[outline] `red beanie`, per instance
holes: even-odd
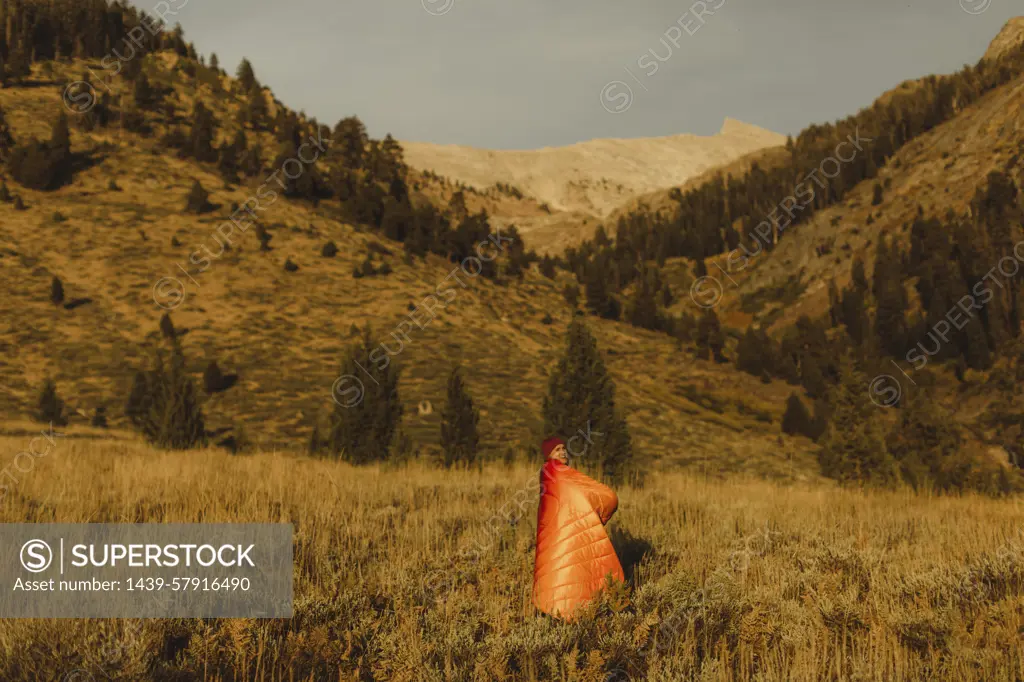
[[[553,450],[560,445],[564,446],[565,445],[564,441],[557,437],[551,437],[542,442],[542,451],[546,460]]]

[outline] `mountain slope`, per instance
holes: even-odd
[[[256,191],[253,184],[225,185],[213,167],[179,158],[158,142],[165,127],[154,119],[155,133],[143,136],[115,129],[72,130],[72,149],[93,159],[70,184],[52,192],[32,192],[7,181],[28,207],[23,212],[0,202],[0,271],[5,290],[0,305],[0,413],[12,425],[30,416],[43,378],[52,377],[70,407],[87,415],[104,406],[114,427],[124,428],[123,408],[134,372],[147,366],[159,338],[158,320],[169,307],[195,378],[211,360],[240,377],[235,388],[206,398],[207,427],[221,433],[240,426],[263,448],[303,449],[316,420],[334,408],[332,389],[344,350],[368,323],[402,368],[403,426],[418,446],[436,446],[446,378],[452,363],[462,362],[468,386],[480,408],[483,445],[494,454],[511,447],[531,448],[543,434],[539,414],[549,372],[562,349],[564,331],[573,313],[560,294],[568,274],[551,281],[531,270],[504,286],[460,271],[440,257],[403,259],[401,245],[340,219],[337,202],[309,203],[278,199],[260,218],[271,236],[271,251],[261,251],[253,230],[234,236],[232,247],[200,274],[188,260],[203,244],[218,251],[215,230],[225,223],[234,203],[242,204]],[[789,389],[780,382],[766,386],[751,377],[736,378],[729,368],[691,359],[674,338],[596,319],[592,324],[618,388],[617,400],[632,429],[637,451],[654,462],[695,465],[710,473],[736,471],[783,477],[817,477],[809,440],[779,436],[778,426]],[[51,78],[37,68],[31,86],[0,89],[0,100],[17,139],[46,135],[47,124],[62,111],[58,76],[83,72],[84,64],[72,62]],[[227,79],[218,87],[199,86],[181,71],[181,61],[160,55],[146,59],[146,70],[170,88],[179,110],[188,110],[196,96],[227,121],[239,106]],[[424,300],[444,289],[455,290],[455,298],[421,329],[409,325],[410,306],[422,322]],[[211,191],[216,210],[200,217],[182,212],[194,179]],[[353,278],[353,269],[371,255],[394,270],[389,276]],[[72,307],[54,306],[49,300],[50,280],[59,276]],[[340,248],[336,258],[322,258],[319,250],[330,239]],[[431,401],[435,409],[419,412],[422,401]],[[288,259],[299,268],[291,273],[283,268]]]

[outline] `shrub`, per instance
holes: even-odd
[[[295,272],[299,270],[299,266],[290,260],[290,258],[286,258],[284,265],[284,269],[288,272]]]
[[[108,183],[108,190],[116,192],[122,191],[115,179],[111,178]]]
[[[385,262],[377,269],[377,274],[382,276],[386,276],[392,273],[393,271],[389,263]]]
[[[333,241],[330,241],[324,245],[322,249],[321,254],[323,257],[332,258],[336,256],[338,252],[338,249],[336,245]]]
[[[13,206],[14,210],[19,211],[23,211],[27,210],[27,207],[24,203],[20,195],[15,195],[13,199]]]
[[[6,181],[0,180],[0,202],[7,203],[11,202],[13,198],[7,185]]]
[[[44,383],[38,399],[38,411],[36,416],[38,421],[44,423],[51,423],[58,426],[63,426],[68,423],[68,419],[64,412],[64,403],[57,394],[55,383],[51,379],[47,379]]]
[[[108,424],[106,414],[106,408],[101,406],[97,408],[91,420],[91,426],[98,428],[107,428]]]
[[[553,319],[551,315],[549,314],[545,314],[545,316],[541,319],[542,324],[549,325],[553,324]]]

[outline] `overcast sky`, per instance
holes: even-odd
[[[561,145],[599,137],[645,137],[682,133],[713,134],[727,116],[783,133],[795,134],[808,124],[830,121],[855,112],[900,81],[932,73],[947,73],[978,60],[1006,20],[1024,10],[1018,0],[709,0],[702,20],[695,17],[689,0],[276,0],[168,0],[187,36],[206,57],[213,51],[232,74],[243,55],[251,59],[258,77],[286,104],[331,125],[344,115],[357,114],[376,138],[389,131],[400,139],[507,149]],[[153,10],[157,0],[135,0],[140,9]]]

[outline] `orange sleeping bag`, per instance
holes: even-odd
[[[541,471],[541,498],[539,506],[533,592],[533,602],[538,609],[550,615],[570,618],[578,607],[588,602],[603,586],[608,575],[620,582],[624,581],[623,571],[604,527],[617,508],[617,496],[610,488],[556,460],[549,458]]]

